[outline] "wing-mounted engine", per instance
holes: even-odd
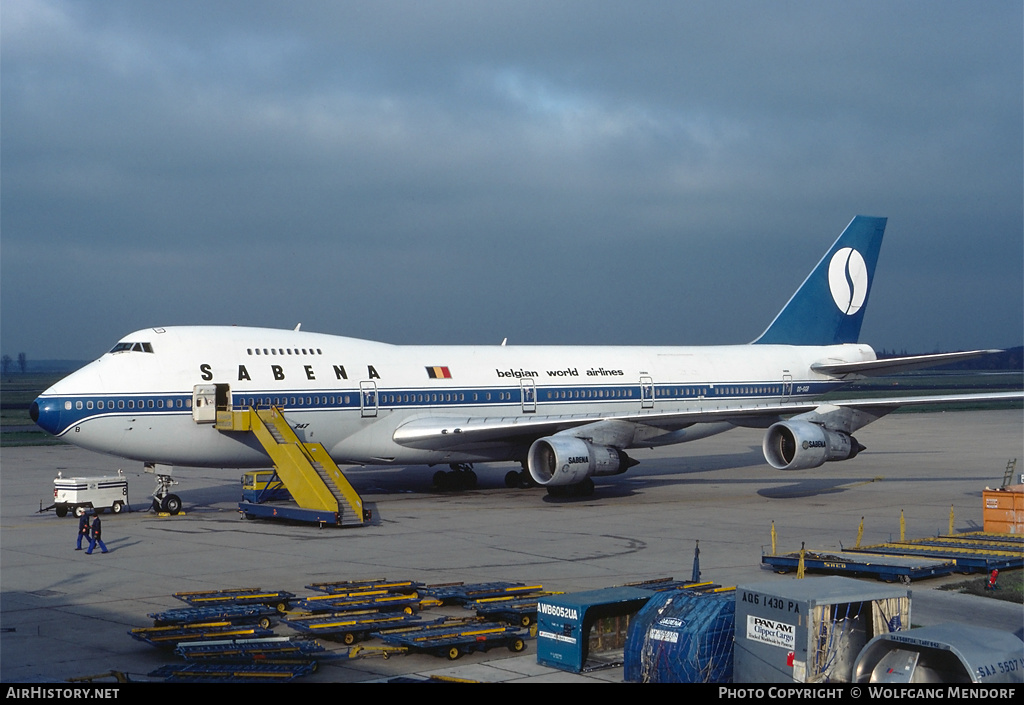
[[[538,484],[546,486],[557,486],[576,485],[593,476],[606,476],[620,474],[636,463],[621,450],[611,447],[594,445],[585,440],[576,437],[556,435],[538,439],[532,444],[528,453],[527,464],[531,476]]]
[[[820,424],[797,419],[774,423],[767,431],[762,444],[765,458],[772,467],[782,470],[795,470],[817,467],[828,461],[847,460],[857,455],[865,447],[858,443],[854,437],[843,431],[831,430]]]

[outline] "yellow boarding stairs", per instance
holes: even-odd
[[[215,428],[220,431],[253,432],[271,459],[279,478],[300,507],[317,511],[338,512],[343,526],[361,525],[366,518],[362,500],[321,444],[302,442],[288,423],[280,409],[276,407],[256,410],[251,407],[244,410],[217,410]]]

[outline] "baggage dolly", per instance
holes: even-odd
[[[372,633],[393,628],[410,626],[412,624],[422,625],[421,617],[400,612],[361,611],[363,612],[350,612],[289,616],[283,620],[288,626],[304,634],[336,640],[350,646],[358,641],[367,639]]]
[[[488,622],[455,620],[441,625],[412,630],[401,630],[396,633],[379,632],[372,635],[392,647],[399,647],[407,651],[428,653],[454,660],[465,654],[477,651],[486,651],[503,645],[513,652],[520,652],[525,650],[527,633],[522,629],[494,622]]]
[[[154,621],[154,626],[185,625],[207,622],[222,621],[229,622],[233,624],[257,624],[264,628],[269,628],[271,624],[270,617],[278,614],[275,609],[261,604],[249,606],[243,605],[227,605],[219,607],[202,607],[178,609],[148,614]]]
[[[493,597],[534,594],[543,590],[543,585],[527,585],[523,583],[501,582],[466,584],[460,582],[455,583],[424,586],[420,591],[446,604],[462,604],[469,601]]]
[[[134,638],[159,648],[176,648],[180,643],[217,639],[266,637],[273,636],[273,631],[254,625],[237,625],[224,621],[186,625],[176,625],[138,628],[132,629],[127,633]]]
[[[268,605],[274,608],[279,612],[287,611],[290,601],[296,596],[292,593],[284,591],[268,591],[257,587],[207,591],[179,592],[172,596],[196,607],[234,605]]]

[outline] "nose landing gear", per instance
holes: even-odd
[[[172,515],[176,515],[181,511],[182,503],[180,497],[170,492],[172,486],[178,484],[169,473],[161,473],[156,464],[148,463],[145,466],[145,472],[155,474],[157,483],[153,495],[152,509],[157,512],[163,512]]]

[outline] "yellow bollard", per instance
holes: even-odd
[[[900,542],[905,542],[905,527],[904,512],[901,508],[900,527]]]
[[[771,555],[773,556],[777,555],[776,550],[776,531],[774,521],[772,521],[771,528]]]

